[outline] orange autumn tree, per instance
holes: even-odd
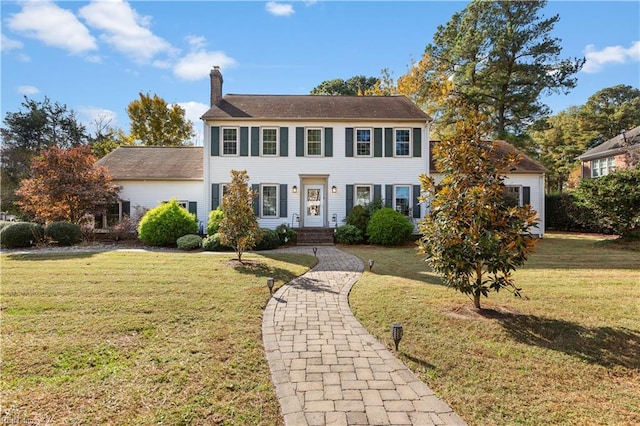
[[[32,161],[31,168],[31,178],[22,180],[16,194],[19,199],[16,203],[22,212],[41,222],[66,221],[73,223],[78,223],[82,217],[89,213],[94,212],[96,207],[111,204],[118,201],[119,186],[112,183],[112,179],[106,168],[95,164],[95,158],[91,153],[91,148],[86,145],[69,149],[51,148]]]

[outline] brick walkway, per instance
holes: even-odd
[[[317,248],[318,264],[310,271],[279,289],[266,307],[263,322],[263,338],[268,360],[285,424],[289,426],[320,425],[465,425],[464,421],[458,416],[381,343],[368,333],[353,316],[348,304],[349,291],[362,275],[363,265],[359,259],[334,247],[323,246]],[[311,247],[295,247],[284,250],[313,254]]]

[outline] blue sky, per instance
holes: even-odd
[[[426,44],[431,43],[438,25],[445,25],[454,13],[462,10],[468,2],[448,1],[358,1],[354,2],[332,1],[128,1],[115,0],[85,1],[1,1],[1,116],[20,110],[24,95],[39,101],[46,96],[74,110],[90,132],[94,131],[93,121],[99,116],[109,120],[113,126],[129,130],[126,107],[140,92],[158,95],[170,103],[179,103],[201,133],[200,115],[209,107],[209,72],[214,64],[221,66],[224,78],[223,93],[288,94],[306,94],[324,80],[362,75],[379,77],[384,67],[396,78],[405,73],[411,61],[420,58]],[[554,95],[543,100],[556,113],[573,105],[583,105],[596,91],[619,84],[640,88],[640,1],[550,1],[543,10],[544,16],[561,15],[552,35],[562,40],[562,57],[587,57],[586,65],[578,75],[578,87],[568,95]]]

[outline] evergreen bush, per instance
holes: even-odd
[[[386,245],[398,245],[404,243],[410,239],[413,233],[413,225],[405,216],[393,209],[388,207],[377,210],[372,216],[367,227],[367,234],[369,242],[373,244]]]
[[[196,234],[198,230],[198,225],[196,217],[178,204],[174,199],[148,211],[141,220],[138,227],[138,238],[145,243],[155,246],[171,246],[175,245],[178,238],[188,234]]]
[[[79,225],[68,222],[60,221],[56,222],[53,222],[46,226],[45,231],[45,236],[58,244],[68,246],[74,245],[80,243],[83,239],[83,235],[81,227]]]
[[[219,233],[215,233],[204,238],[202,242],[202,248],[206,251],[226,251],[231,249],[223,245],[222,245],[220,241],[220,237]]]
[[[360,230],[363,236],[366,234],[366,230],[370,219],[370,212],[364,207],[360,205],[355,205],[351,210],[347,216],[346,220],[346,224],[355,226]]]
[[[286,223],[282,223],[276,227],[276,232],[280,239],[280,244],[287,244],[295,242],[297,238],[297,234],[295,230],[289,227]]]
[[[177,248],[181,250],[195,250],[201,248],[203,243],[203,239],[198,235],[192,234],[188,234],[180,237],[176,240]]]
[[[0,246],[7,248],[21,248],[33,246],[42,241],[44,234],[44,229],[40,224],[25,222],[12,222],[12,223],[4,227],[0,230]]]
[[[337,228],[336,233],[336,239],[338,243],[348,245],[358,244],[362,243],[364,239],[362,231],[356,226],[351,224],[347,224]]]
[[[219,223],[224,217],[224,211],[219,206],[217,209],[213,210],[209,213],[207,228],[207,235],[213,235],[217,233],[219,228]]]
[[[280,244],[281,241],[277,231],[265,228],[262,228],[259,230],[258,241],[254,249],[257,250],[271,250],[277,248]]]

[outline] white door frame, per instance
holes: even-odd
[[[328,197],[328,175],[304,175],[300,174],[300,186],[302,189],[300,196],[300,227],[317,227],[319,228],[327,227]],[[319,200],[311,200],[316,205],[308,205],[309,190],[314,191],[312,198],[319,198]],[[307,213],[313,212],[312,216]]]

